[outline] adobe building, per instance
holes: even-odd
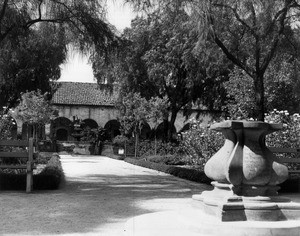
[[[58,117],[52,121],[50,125],[46,125],[45,130],[42,132],[41,137],[46,137],[51,139],[55,139],[59,141],[73,141],[76,139],[72,135],[74,132],[74,124],[82,121],[83,127],[88,126],[91,128],[101,127],[106,129],[111,139],[120,133],[120,125],[118,121],[119,112],[115,107],[115,103],[118,96],[116,92],[110,92],[106,89],[102,88],[96,83],[68,82],[57,82],[58,87],[52,98],[52,104],[58,111]],[[197,109],[193,109],[191,116],[189,118],[196,116],[206,122],[210,121],[214,115],[220,116],[221,112],[215,112]],[[182,111],[179,112],[173,129],[174,135],[179,132],[186,129],[188,122]],[[27,125],[16,119],[17,127],[17,134],[22,134],[22,138],[26,139],[29,131]],[[149,134],[154,130],[155,125],[151,123],[145,125],[142,131],[142,138],[148,138]],[[157,128],[157,133],[164,128],[162,122]]]
[[[88,126],[91,128],[103,127],[109,131],[111,136],[115,136],[120,133],[119,129],[120,129],[119,123],[117,120],[118,112],[114,106],[117,96],[115,93],[111,93],[104,89],[100,89],[99,85],[95,83],[64,82],[58,83],[58,90],[53,94],[52,103],[58,111],[58,117],[51,123],[50,130],[50,137],[54,137],[58,140],[63,141],[71,141],[75,139],[72,137],[73,127],[75,122],[83,122],[83,126]]]

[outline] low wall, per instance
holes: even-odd
[[[72,154],[76,154],[91,155],[98,154],[96,153],[95,152],[95,146],[94,144],[90,142],[76,141],[57,141],[56,145],[57,149],[57,152],[64,152],[62,151]]]
[[[109,155],[113,154],[113,144],[108,142],[105,142],[103,145],[101,155],[106,156],[106,155],[111,156]]]

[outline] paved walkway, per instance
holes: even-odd
[[[206,185],[199,184],[178,178],[156,171],[132,165],[125,162],[100,156],[78,156],[62,155],[61,159],[66,178],[65,186],[55,191],[36,191],[32,194],[27,194],[23,192],[5,191],[0,193],[0,207],[1,211],[0,218],[0,235],[81,235],[122,236],[125,222],[132,217],[147,213],[172,210],[177,211],[191,207],[191,195],[211,188]],[[299,202],[298,193],[293,199]]]
[[[191,206],[191,198],[192,194],[201,192],[206,189],[210,189],[208,186],[184,180],[153,170],[132,165],[123,161],[116,160],[105,157],[93,156],[62,156],[62,164],[66,175],[67,187],[73,186],[80,195],[86,195],[87,202],[83,203],[89,205],[85,208],[82,208],[82,215],[88,214],[93,223],[84,221],[81,226],[77,227],[73,232],[102,235],[123,235],[124,225],[131,217],[146,213],[179,209]],[[91,196],[92,202],[89,199]]]
[[[5,191],[0,193],[0,207],[1,211],[0,218],[0,235],[82,235],[123,236],[124,225],[131,217],[147,213],[169,210],[178,210],[191,206],[191,195],[210,188],[208,186],[180,179],[157,171],[135,166],[125,162],[100,156],[79,156],[61,155],[61,159],[66,178],[65,186],[55,191],[36,191],[32,194],[27,194],[23,192]]]

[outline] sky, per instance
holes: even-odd
[[[61,77],[58,81],[62,81],[83,82],[96,83],[96,80],[94,78],[91,64],[88,63],[88,57],[75,52],[70,52],[68,56],[67,62],[61,66]],[[134,13],[129,5],[124,5],[122,0],[108,0],[107,3],[108,11],[107,18],[110,23],[116,26],[116,27],[120,32],[125,28],[130,26],[131,21],[134,17]]]

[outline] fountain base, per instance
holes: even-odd
[[[277,221],[296,220],[300,220],[300,204],[292,202],[289,198],[285,198],[277,196],[264,196],[259,194],[252,196],[253,192],[256,193],[261,191],[265,191],[265,187],[250,186],[246,186],[246,188],[251,188],[250,195],[239,196],[234,193],[233,188],[238,188],[228,184],[220,184],[216,182],[211,182],[215,189],[211,191],[205,191],[200,194],[193,195],[194,202],[194,206],[199,208],[207,214],[215,217],[224,222],[229,221]],[[274,189],[278,189],[275,185]]]
[[[125,231],[127,236],[137,236],[141,235],[146,236],[167,236],[165,235],[180,236],[186,235],[193,236],[220,236],[218,235],[227,236],[280,236],[284,235],[295,236],[300,236],[300,220],[276,221],[241,221],[223,222],[218,218],[196,209],[187,210],[178,212],[176,211],[152,213],[135,217],[126,222]]]

